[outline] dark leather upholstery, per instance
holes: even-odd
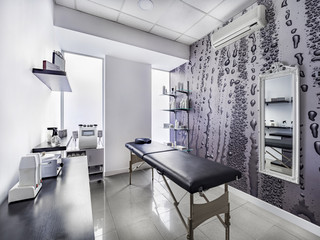
[[[265,138],[265,146],[273,147],[277,148],[288,149],[292,149],[292,139],[277,139]]]
[[[204,190],[226,183],[233,181],[241,177],[241,172],[232,168],[223,165],[218,163],[183,152],[177,150],[173,151],[171,147],[169,151],[164,150],[168,147],[161,144],[157,144],[160,151],[156,152],[156,144],[149,148],[150,144],[145,144],[145,146],[139,145],[137,146],[132,143],[127,143],[125,146],[135,153],[138,152],[138,157],[142,156],[143,160],[163,174],[190,193],[194,193],[200,190]]]
[[[177,150],[173,148],[156,142],[152,142],[149,144],[138,144],[134,142],[130,142],[124,145],[126,146],[126,147],[140,158],[144,159],[143,158],[143,156],[147,154],[160,152],[167,151],[177,151]]]

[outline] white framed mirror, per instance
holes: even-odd
[[[299,71],[297,66],[286,66],[278,62],[273,64],[269,70],[259,75],[260,91],[260,97],[259,101],[260,107],[260,117],[259,160],[259,171],[266,174],[295,183],[299,184],[299,169],[300,133],[299,129],[300,125],[299,115],[300,117],[299,80]]]

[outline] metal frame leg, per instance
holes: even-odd
[[[230,239],[230,204],[228,200],[228,210],[225,214],[225,231],[226,229],[225,235],[225,239],[228,240]],[[228,184],[225,184],[225,193],[228,194]]]
[[[193,240],[194,238],[193,223],[192,225],[193,221],[193,214],[194,216],[193,212],[194,208],[193,210],[194,204],[194,198],[193,194],[190,193],[190,214],[188,220],[188,233],[187,237],[189,240]]]
[[[132,154],[130,155],[129,168],[129,185],[131,185],[131,184],[132,180],[131,182],[132,174]]]

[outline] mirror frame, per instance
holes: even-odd
[[[271,65],[271,69],[259,75],[260,92],[259,103],[260,109],[259,146],[259,172],[282,179],[288,181],[299,184],[300,152],[300,102],[299,89],[300,85],[299,72],[298,66],[286,66],[281,63],[277,62]],[[266,168],[265,153],[265,81],[269,79],[283,77],[288,75],[292,75],[291,79],[293,83],[293,101],[292,105],[293,109],[293,121],[292,138],[293,142],[292,151],[292,172],[291,176],[278,172],[270,170]]]

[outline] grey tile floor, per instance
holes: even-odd
[[[133,173],[131,186],[128,185],[129,174],[123,174],[107,177],[100,183],[94,182],[90,183],[92,207],[95,236],[97,240],[178,240],[186,239],[186,231],[175,210],[170,196],[161,177],[155,173],[155,180],[152,184],[151,177],[151,169],[138,171]],[[307,231],[280,218],[230,193],[231,215],[231,240],[315,240],[320,238]],[[195,230],[195,239],[200,240],[224,240],[224,228],[215,216],[202,224]],[[188,195],[184,196],[185,192],[179,187],[169,180],[169,183],[175,193],[178,200],[182,199],[179,206],[186,218],[189,210]],[[223,192],[223,188],[217,187],[206,192],[207,197],[212,200],[218,196]],[[203,199],[195,194],[195,202],[203,202]]]

